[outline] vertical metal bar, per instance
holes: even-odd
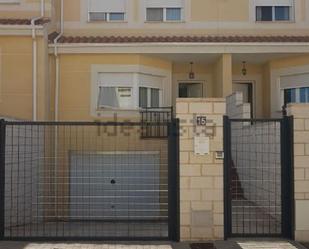
[[[230,235],[231,237],[231,205],[230,184],[230,176],[231,154],[231,123],[228,116],[224,116],[224,120],[223,118],[224,124],[224,156],[224,237],[225,241]]]
[[[168,124],[169,128],[168,145],[168,229],[169,233],[168,235],[170,240],[175,241],[180,241],[180,228],[179,207],[180,209],[179,202],[179,143],[179,121],[180,120],[176,119],[169,123]]]
[[[5,153],[6,133],[6,124],[4,119],[0,120],[0,240],[4,239],[5,233],[4,228],[5,230]]]
[[[294,154],[294,124],[293,117],[284,116],[281,123],[281,165],[282,169],[281,176],[281,182],[282,204],[282,235],[284,238],[293,239],[294,221],[292,213],[294,209],[294,174],[293,170],[294,164],[293,160]]]

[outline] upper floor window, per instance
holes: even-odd
[[[146,6],[146,21],[153,22],[178,22],[183,20],[183,1],[181,0],[145,0],[147,1]]]
[[[259,21],[290,21],[291,19],[291,7],[289,6],[257,6],[256,9],[256,20]]]
[[[277,21],[291,21],[293,18],[293,1],[291,0],[255,0],[256,21],[264,21],[268,22]]]
[[[91,21],[107,21],[105,22],[114,21],[125,21],[126,15],[126,0],[112,0],[114,1],[106,0],[89,0],[88,5],[89,3],[88,10],[88,20]]]

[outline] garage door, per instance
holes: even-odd
[[[71,219],[82,220],[133,221],[142,220],[160,220],[167,219],[168,215],[167,190],[167,181],[166,177],[160,177],[164,169],[160,169],[160,156],[159,152],[138,152],[134,152],[90,153],[83,154],[77,153],[71,153],[70,160],[70,215]]]

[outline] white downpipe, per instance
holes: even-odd
[[[32,99],[33,104],[32,117],[33,121],[37,121],[37,69],[38,65],[37,60],[37,46],[36,31],[36,27],[35,22],[40,19],[44,17],[45,7],[45,0],[41,0],[40,12],[40,16],[36,17],[31,20],[32,34],[32,60],[33,64],[32,67],[32,85],[33,91],[32,96],[33,94],[33,101]]]
[[[60,32],[58,36],[54,39],[54,53],[56,61],[55,60],[56,66],[56,77],[55,96],[55,121],[58,121],[59,119],[59,94],[60,76],[60,67],[59,63],[58,50],[57,43],[60,38],[63,34],[64,28],[64,23],[63,19],[64,15],[63,6],[63,0],[61,0],[61,13],[60,28]]]
[[[55,87],[55,121],[59,121],[59,101],[60,81],[60,65],[57,47],[57,43],[61,36],[62,36],[64,29],[64,21],[63,0],[61,0],[61,13],[60,28],[60,32],[58,36],[54,39],[54,45],[55,65],[56,69],[55,70],[55,80],[56,78]],[[58,188],[57,183],[58,183],[57,179],[58,169],[58,128],[59,127],[55,126],[55,141],[54,145],[55,161],[54,169],[55,187],[55,216],[58,217],[58,211],[57,213],[58,207],[58,202],[57,198],[58,194]]]

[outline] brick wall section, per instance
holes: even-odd
[[[296,240],[303,241],[308,241],[309,235],[309,218],[308,214],[309,210],[309,104],[290,104],[288,107],[288,115],[294,115],[294,168],[295,190],[295,210],[296,228],[295,234]]]
[[[180,206],[181,240],[209,240],[222,239],[224,235],[223,194],[223,160],[217,160],[214,152],[223,150],[223,117],[226,108],[225,99],[216,98],[218,99],[177,99],[176,104],[176,110],[177,116],[180,120]],[[194,136],[201,132],[205,132],[210,135],[210,155],[201,156],[195,155],[194,150]],[[206,115],[209,122],[206,127],[196,127],[194,120],[195,115]]]

